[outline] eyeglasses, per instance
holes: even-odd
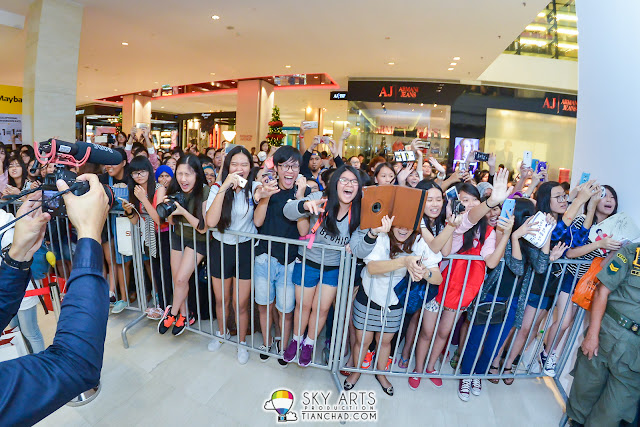
[[[139,170],[141,171],[136,171],[131,173],[131,176],[135,178],[136,177],[144,177],[148,175],[149,173],[148,171],[144,170]]]
[[[358,180],[356,179],[349,179],[341,177],[340,179],[339,177],[339,182],[344,185],[346,185],[350,184],[354,186],[357,186],[358,184]]]
[[[288,171],[299,171],[300,167],[298,165],[282,164],[277,165],[283,169],[283,170]]]
[[[562,203],[563,202],[568,201],[569,198],[568,195],[564,194],[562,195],[556,196],[552,196],[552,198],[556,199],[558,203]]]

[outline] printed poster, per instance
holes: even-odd
[[[19,138],[16,142],[21,144],[22,124],[22,87],[0,85],[0,142],[6,145],[10,145],[12,141],[12,136]]]

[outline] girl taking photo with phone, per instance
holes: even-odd
[[[189,280],[195,269],[196,265],[200,263],[206,254],[206,226],[204,217],[206,201],[209,195],[209,187],[205,185],[205,178],[199,159],[193,154],[181,156],[177,163],[175,176],[170,185],[164,202],[168,208],[174,209],[168,217],[174,227],[170,237],[171,241],[171,268],[174,286],[173,303],[167,307],[163,316],[158,324],[158,332],[163,335],[173,325],[172,334],[176,336],[181,334],[186,326],[188,314],[185,302],[189,292]],[[179,203],[175,198],[182,199],[184,206]]]

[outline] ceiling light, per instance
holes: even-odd
[[[221,18],[217,15],[213,15],[212,18],[214,20],[218,20]]]
[[[388,62],[388,65],[392,65],[391,66],[396,64],[394,63],[396,62]]]
[[[285,68],[291,68],[291,65],[285,65]]]
[[[433,107],[436,108],[437,106],[437,104],[433,104]]]
[[[422,104],[421,102],[420,106],[424,106],[423,102]]]
[[[540,17],[544,17],[547,15],[543,12],[541,12],[536,16]]]
[[[577,21],[577,16],[573,14],[572,15],[568,14],[563,14],[559,13],[555,15],[557,20],[573,21]]]
[[[211,72],[210,75],[215,75],[216,73],[215,72]]]
[[[317,77],[319,76],[314,76],[315,79],[319,78]]]
[[[457,63],[455,62],[451,62],[450,65],[453,66],[457,65]]]
[[[450,71],[455,70],[453,69],[455,68],[451,67],[447,69],[449,70],[447,71]]]
[[[545,26],[541,25],[531,24],[532,25],[527,25],[525,28],[525,30],[530,31],[546,31],[549,29]]]
[[[560,34],[572,35],[576,36],[578,35],[578,31],[577,29],[569,28],[559,28],[555,31]]]
[[[130,44],[127,42],[122,42],[123,47],[124,46],[128,46]]]
[[[410,110],[413,111],[414,111],[414,109]]]
[[[166,107],[162,106],[160,107],[163,109]]]
[[[460,60],[460,57],[454,57],[453,60],[456,61]]]
[[[230,130],[226,130],[228,131],[222,131],[222,133],[224,137],[228,142],[232,142],[236,135],[236,131]]]
[[[114,91],[118,91],[118,89],[114,89]]]
[[[567,43],[559,42],[558,45],[559,48],[567,49],[570,50],[574,50],[572,49],[578,50],[578,44],[576,43]]]
[[[338,115],[337,118],[340,118]]]
[[[311,113],[312,109],[310,106],[306,108],[306,112],[309,113]]]

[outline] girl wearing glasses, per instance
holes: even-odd
[[[351,252],[355,257],[365,258],[373,248],[380,228],[364,231],[359,229],[362,191],[358,170],[348,165],[343,165],[336,170],[329,181],[325,197],[318,191],[300,200],[292,200],[285,205],[283,213],[290,221],[296,221],[301,218],[308,217],[313,225],[308,237],[312,240],[306,248],[300,247],[300,255],[306,254],[306,263],[304,267],[304,278],[302,274],[302,263],[295,263],[292,279],[295,285],[296,305],[294,312],[293,337],[284,353],[284,360],[291,363],[299,353],[299,366],[306,366],[312,362],[315,342],[318,334],[324,327],[328,312],[336,296],[341,264],[341,254],[336,251],[328,251],[318,248],[315,244],[333,245],[343,247],[349,244]],[[303,338],[306,330],[307,336]]]
[[[155,208],[157,204],[157,200],[163,200],[166,192],[165,188],[155,181],[155,176],[151,162],[146,156],[135,156],[129,164],[128,188],[129,202],[123,202],[123,208],[126,215],[133,224],[137,224],[141,215],[143,215],[145,231],[145,244],[148,248],[148,254],[155,258],[157,257],[156,231],[161,225],[161,220]],[[144,265],[150,277],[153,277],[150,264],[150,259],[147,254],[143,254]],[[154,312],[153,318],[157,321],[160,317],[161,313]],[[159,270],[158,261],[154,260],[154,266]],[[168,246],[163,249],[168,251]]]

